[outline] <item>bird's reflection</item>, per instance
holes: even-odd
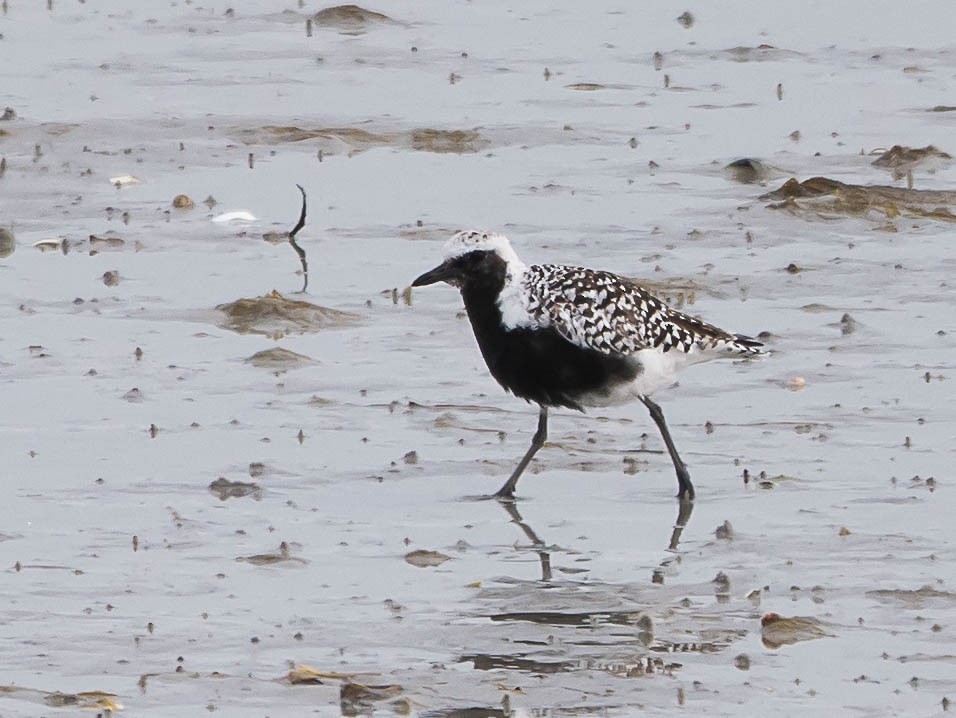
[[[681,499],[679,502],[678,514],[672,530],[667,550],[669,555],[663,559],[653,571],[652,578],[652,583],[664,584],[664,572],[667,567],[675,561],[679,559],[678,546],[684,529],[689,522],[692,514],[694,505],[693,501]]]
[[[678,512],[676,520],[672,528],[666,551],[668,555],[662,560],[654,570],[652,577],[652,583],[664,583],[664,570],[679,558],[679,543],[684,529],[690,521],[694,504],[691,500],[679,500],[678,505]],[[497,501],[509,516],[511,523],[518,525],[532,545],[532,549],[538,554],[541,568],[541,581],[550,582],[553,578],[550,553],[546,549],[546,545],[521,515],[514,501]]]
[[[538,555],[541,567],[541,581],[548,582],[552,581],[552,574],[550,557],[550,553],[545,550],[545,544],[538,536],[534,530],[526,523],[518,510],[514,501],[498,501],[508,514],[512,522],[520,527],[528,539],[532,542],[534,549]]]

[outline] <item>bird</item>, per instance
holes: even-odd
[[[696,494],[686,465],[678,454],[660,406],[649,397],[657,389],[672,384],[678,371],[684,366],[721,357],[752,358],[767,354],[761,342],[748,336],[731,333],[674,309],[635,282],[611,272],[581,267],[549,264],[524,265],[505,235],[486,231],[468,230],[456,233],[445,243],[443,263],[413,280],[412,288],[443,282],[458,288],[479,348],[492,376],[505,390],[539,406],[538,426],[528,450],[494,497],[513,502],[517,481],[547,438],[549,408],[562,407],[583,412],[588,407],[604,407],[637,400],[644,404],[659,430],[676,471],[680,501],[692,501]]]

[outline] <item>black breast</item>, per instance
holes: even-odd
[[[552,328],[525,328],[507,329],[502,326],[500,311],[496,303],[498,291],[482,291],[480,287],[462,286],[462,295],[479,347],[492,375],[503,388],[524,399],[548,406],[562,406],[584,411],[578,401],[582,394],[607,391],[620,383],[633,380],[639,372],[639,366],[625,357],[608,355],[572,344]]]

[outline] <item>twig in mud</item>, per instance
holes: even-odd
[[[302,195],[302,207],[300,216],[298,221],[294,228],[289,232],[289,242],[299,257],[302,266],[304,278],[304,283],[301,292],[306,292],[308,284],[308,268],[305,250],[296,242],[295,237],[298,232],[303,228],[305,224],[307,204],[305,190],[301,185],[296,184]]]

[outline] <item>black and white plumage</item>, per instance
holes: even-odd
[[[752,357],[764,354],[759,341],[726,331],[671,308],[634,282],[605,271],[557,265],[523,265],[505,236],[474,230],[456,233],[446,245],[444,263],[414,280],[413,287],[444,281],[459,288],[481,352],[494,378],[507,390],[540,406],[538,430],[525,457],[495,496],[512,499],[518,478],[547,437],[547,407],[561,406],[583,411],[586,406],[606,406],[637,399],[646,405],[661,432],[677,472],[680,499],[692,499],[695,493],[686,467],[678,455],[660,409],[648,396],[657,389],[673,382],[682,366],[721,357]]]

